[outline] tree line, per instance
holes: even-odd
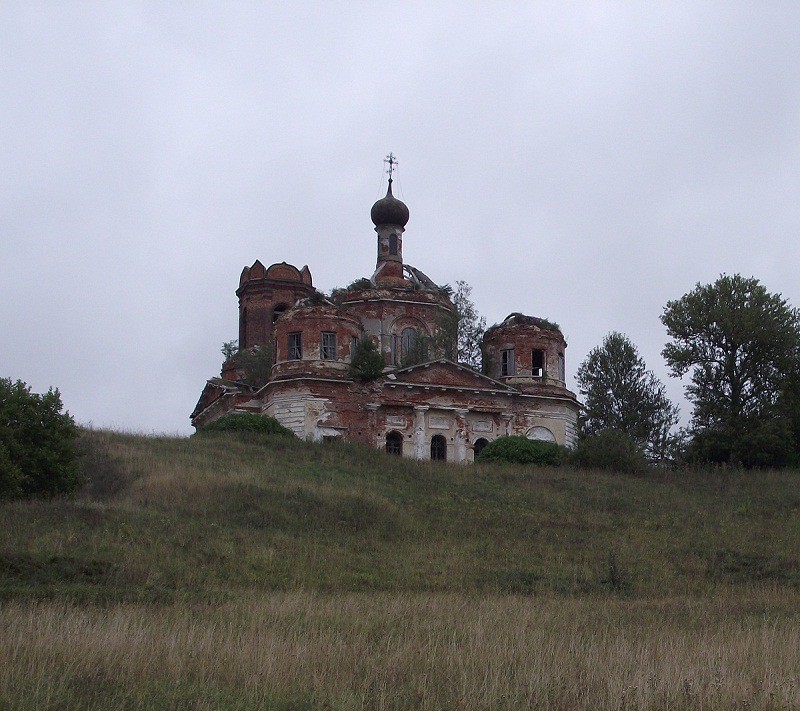
[[[579,391],[584,400],[577,454],[608,455],[609,451],[639,453],[653,463],[668,461],[726,464],[749,467],[768,466],[798,466],[800,459],[800,313],[779,294],[770,293],[756,278],[722,275],[712,284],[700,285],[665,306],[660,318],[670,340],[661,351],[672,377],[688,377],[686,395],[693,408],[688,426],[677,430],[678,410],[667,398],[664,386],[648,368],[632,342],[623,334],[612,332],[588,354],[576,373]]]

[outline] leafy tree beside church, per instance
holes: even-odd
[[[672,341],[665,346],[663,354],[674,376],[681,377],[688,374],[687,396],[694,406],[690,428],[691,440],[689,455],[696,460],[740,464],[748,466],[784,465],[797,458],[800,415],[800,385],[797,380],[800,349],[800,314],[779,294],[771,294],[757,279],[722,275],[712,284],[697,286],[679,299],[668,302],[661,317]]]
[[[583,437],[594,437],[607,429],[624,433],[650,460],[657,461],[668,457],[675,441],[672,431],[678,420],[678,409],[667,398],[664,386],[646,366],[635,345],[623,334],[612,332],[607,335],[600,346],[593,348],[580,366],[576,376],[581,394],[584,398],[584,410],[580,420]]]

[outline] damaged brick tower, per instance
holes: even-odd
[[[402,245],[409,218],[409,208],[392,194],[394,156],[389,154],[387,194],[373,204],[370,214],[378,240],[375,273],[325,297],[314,289],[308,266],[299,269],[282,261],[265,268],[259,260],[242,271],[237,294],[239,301],[239,345],[243,353],[262,346],[274,355],[274,362],[265,383],[249,383],[233,357],[223,365],[221,377],[209,379],[191,417],[196,428],[228,413],[255,412],[273,416],[300,437],[315,440],[339,439],[362,442],[405,457],[468,462],[490,441],[502,435],[515,434],[570,445],[574,444],[579,406],[574,394],[565,387],[565,341],[557,323],[515,312],[485,333],[483,348],[485,359],[483,374],[447,358],[454,352],[451,333],[442,330],[455,312],[446,289],[439,287],[420,270],[403,262]],[[353,378],[349,366],[360,338],[369,337],[382,353],[384,365],[382,376],[365,384]]]

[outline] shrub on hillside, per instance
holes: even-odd
[[[537,440],[530,440],[523,436],[513,435],[500,437],[486,445],[475,460],[479,462],[499,462],[523,464],[532,464],[544,466],[557,466],[561,464],[562,458],[562,449],[554,443]]]
[[[581,438],[571,457],[571,461],[578,467],[589,469],[602,469],[611,471],[631,473],[645,469],[647,465],[643,452],[628,434],[620,430],[607,428],[594,435]]]
[[[251,413],[227,414],[201,428],[197,433],[218,432],[243,432],[289,436],[294,436],[293,432],[282,425],[273,417]]]
[[[78,430],[72,418],[63,408],[59,392],[51,388],[46,394],[33,393],[25,383],[19,380],[14,383],[9,379],[0,379],[0,498],[30,497],[39,496],[50,497],[74,492],[82,483],[76,444]]]

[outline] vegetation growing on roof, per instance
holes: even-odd
[[[310,295],[306,297],[302,300],[302,304],[311,306],[331,304],[325,294],[315,289]]]
[[[232,366],[241,373],[241,382],[256,388],[262,387],[269,381],[274,363],[274,354],[271,346],[256,346],[246,349],[239,349],[237,340],[233,340],[223,343],[221,350],[224,357],[224,366]]]
[[[508,315],[501,323],[492,325],[487,331],[503,326],[511,325],[530,326],[534,326],[546,330],[561,331],[559,324],[546,318],[525,315],[517,312]]]
[[[345,296],[348,292],[355,291],[370,290],[378,288],[369,278],[363,277],[352,282],[345,287],[338,287],[331,290],[330,295],[330,299],[338,300]]]

